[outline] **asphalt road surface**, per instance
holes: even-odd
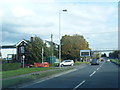
[[[37,82],[34,84],[23,88],[71,88],[73,90],[80,88],[118,88],[118,66],[110,62],[101,62],[100,65],[86,65],[84,68],[80,69],[82,68],[77,68],[77,70],[63,75],[59,76],[46,80],[42,82]]]

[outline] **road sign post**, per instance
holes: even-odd
[[[23,54],[22,58],[23,56],[23,67],[24,69],[24,64],[25,56]]]

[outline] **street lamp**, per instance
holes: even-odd
[[[61,11],[60,9],[59,11],[59,42],[60,40],[59,45],[59,59],[61,63],[61,40],[60,42],[61,36]],[[62,10],[63,12],[67,12],[66,8],[65,10]]]

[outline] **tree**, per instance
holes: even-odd
[[[73,59],[81,57],[80,56],[80,50],[85,50],[89,49],[89,45],[87,41],[85,40],[83,36],[79,35],[75,34],[77,35],[69,36],[71,35],[66,35],[62,37],[61,41],[62,49],[62,58],[65,59]]]
[[[52,47],[53,49],[54,54],[56,51],[54,46],[50,45],[50,47],[47,47],[46,43],[44,43],[42,39],[38,37],[32,37],[34,38],[30,41],[27,41],[26,52],[26,63],[29,64],[33,64],[34,62],[38,63],[36,62],[40,62],[41,64],[42,60],[42,47],[44,51],[43,55],[44,59],[44,60],[48,57],[52,56]]]
[[[93,59],[99,59],[101,56],[100,52],[95,52],[92,56]]]
[[[116,51],[109,53],[109,57],[114,58],[120,58],[119,55],[120,57],[120,50],[116,50]]]
[[[100,56],[102,57],[107,57],[106,53],[105,53]]]
[[[43,46],[46,46],[45,51],[47,57],[51,56],[55,56],[58,57],[58,45],[53,42],[49,41],[46,42],[50,44],[49,45],[49,46],[48,48],[45,42],[45,45]]]
[[[0,53],[0,58],[2,55],[0,51]]]
[[[28,45],[27,43],[26,50],[26,59],[27,57],[26,63],[34,64],[32,63],[36,62],[42,62],[42,57],[41,52],[42,54],[42,48],[44,48],[44,45],[43,40],[38,37],[34,37],[34,39],[30,41],[27,41]]]

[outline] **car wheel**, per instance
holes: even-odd
[[[63,65],[62,63],[61,67],[65,66]]]
[[[73,64],[70,65],[73,66]]]

